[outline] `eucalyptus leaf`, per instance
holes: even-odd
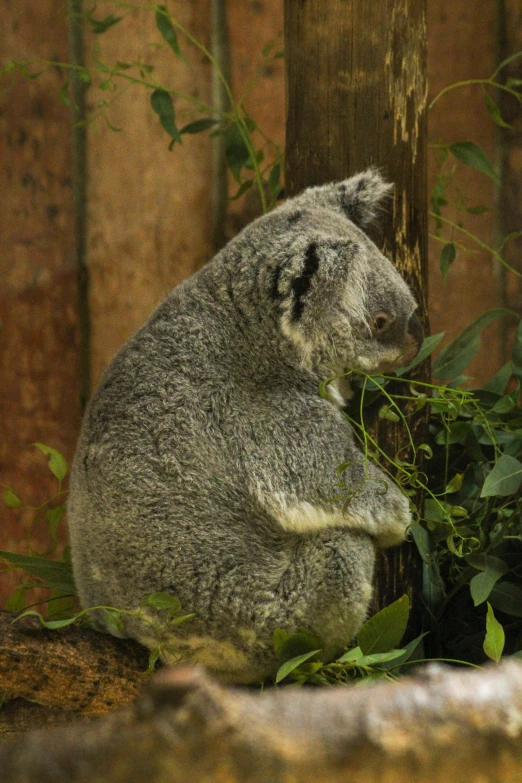
[[[518,325],[512,350],[513,373],[517,378],[522,379],[522,319]]]
[[[167,91],[161,89],[157,89],[152,92],[150,100],[153,110],[159,115],[160,123],[166,132],[170,135],[174,142],[181,142],[181,135],[175,123],[174,108],[172,99],[170,95]]]
[[[497,581],[510,570],[505,561],[492,556],[486,556],[485,561],[485,568],[470,580],[470,591],[475,606],[479,605],[488,599],[493,588]]]
[[[494,609],[498,610],[506,614],[516,617],[522,617],[522,585],[513,582],[505,581],[501,581],[496,583],[491,593],[489,599]]]
[[[405,374],[418,365],[432,354],[433,352],[438,346],[444,337],[445,333],[443,332],[425,338],[417,356],[405,367],[396,370],[396,375],[400,377]]]
[[[463,164],[479,171],[487,176],[497,184],[500,184],[500,179],[493,165],[481,147],[474,143],[469,141],[453,143],[448,147],[451,153]]]
[[[280,181],[281,166],[277,162],[272,168],[269,176],[268,183],[269,190],[272,196],[275,198],[278,196],[282,188]]]
[[[513,361],[509,361],[488,381],[487,381],[483,388],[488,391],[503,395],[508,382],[514,372]]]
[[[17,568],[23,569],[30,574],[44,580],[48,586],[61,592],[75,595],[77,592],[73,576],[72,567],[70,562],[58,561],[50,560],[43,557],[24,555],[16,553],[4,551],[0,551],[0,558],[2,558]]]
[[[159,5],[156,9],[155,18],[157,28],[166,42],[175,54],[177,56],[181,59],[185,59],[180,50],[175,29],[165,5]]]
[[[398,646],[406,630],[409,614],[409,597],[405,595],[383,609],[365,622],[359,632],[358,643],[364,655],[388,652]]]
[[[512,495],[516,493],[522,483],[522,463],[514,457],[503,454],[485,479],[481,492],[481,497],[499,496],[504,497]]]
[[[442,379],[450,379],[456,377],[465,369],[480,347],[480,333],[488,324],[501,317],[512,316],[513,312],[503,308],[499,308],[486,311],[461,332],[461,334],[442,350],[433,366],[433,376]]]
[[[484,94],[486,106],[488,113],[495,124],[499,127],[508,129],[512,126],[506,122],[502,117],[500,110],[498,106],[488,93]]]
[[[108,15],[101,20],[96,20],[91,14],[87,13],[84,15],[91,26],[91,31],[96,34],[102,34],[111,27],[117,24],[124,17],[115,17],[112,13]]]
[[[249,151],[237,122],[230,125],[225,132],[225,154],[228,166],[237,182],[241,184],[240,179],[241,169],[250,161],[250,155]]]
[[[167,610],[172,613],[178,613],[181,609],[181,604],[178,598],[163,592],[155,592],[149,595],[148,595],[143,604],[158,610]]]
[[[24,617],[31,616],[36,616],[44,627],[48,629],[54,630],[70,626],[75,622],[77,618],[76,616],[69,618],[57,620],[46,620],[40,613],[35,610],[27,610],[17,617],[16,620],[19,620]]]
[[[505,643],[505,634],[502,626],[495,617],[491,604],[487,603],[486,634],[483,646],[484,651],[489,658],[498,664],[501,658]]]
[[[196,134],[205,131],[219,123],[218,120],[213,119],[209,118],[203,118],[189,123],[179,130],[179,134]]]
[[[313,650],[293,658],[284,662],[278,670],[276,677],[276,684],[280,682],[300,665],[314,656],[320,653],[320,650]]]
[[[4,502],[7,507],[12,508],[16,508],[23,507],[24,504],[11,487],[6,487],[4,493]]]
[[[41,452],[49,457],[48,465],[50,470],[59,481],[63,480],[67,474],[68,468],[67,462],[61,453],[55,449],[42,443],[33,443]]]
[[[443,280],[445,280],[450,268],[454,261],[456,257],[456,247],[454,241],[449,243],[445,244],[442,250],[439,262],[439,266],[442,274]]]
[[[321,640],[315,635],[305,629],[299,629],[295,632],[291,633],[281,629],[275,629],[273,637],[274,650],[279,661],[285,661],[309,652],[323,646]]]

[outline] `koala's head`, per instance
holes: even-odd
[[[371,169],[346,181],[308,189],[247,228],[241,241],[248,244],[252,263],[248,271],[254,283],[250,294],[259,301],[259,309],[266,309],[286,340],[292,345],[303,365],[325,373],[342,373],[348,367],[369,372],[379,372],[409,363],[418,351],[423,336],[420,322],[415,313],[417,305],[406,283],[363,230],[375,219],[382,201],[392,189],[375,170]]]

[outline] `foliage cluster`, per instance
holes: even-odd
[[[367,621],[359,633],[357,644],[333,662],[321,659],[321,641],[304,629],[293,634],[278,629],[273,642],[280,665],[276,681],[323,684],[392,679],[425,656],[475,665],[489,658],[498,662],[502,654],[521,654],[522,646],[521,488],[522,484],[522,325],[518,326],[509,362],[480,389],[472,389],[465,370],[480,347],[482,329],[497,318],[515,318],[515,314],[501,309],[485,312],[439,353],[433,365],[433,383],[414,381],[416,367],[440,348],[444,334],[427,337],[417,359],[397,374],[376,377],[349,374],[356,394],[346,413],[358,435],[366,459],[374,459],[392,475],[408,496],[424,493],[424,510],[417,510],[411,533],[423,561],[423,634],[401,646],[410,610],[405,596]],[[191,135],[206,132],[223,137],[226,160],[237,189],[232,198],[238,198],[251,188],[257,188],[263,211],[270,209],[281,194],[282,151],[265,136],[244,105],[255,80],[237,101],[210,51],[171,15],[166,5],[147,6],[115,0],[111,12],[101,17],[95,8],[76,20],[97,36],[120,24],[127,14],[146,8],[154,14],[158,39],[154,46],[168,48],[178,60],[187,61],[179,36],[206,57],[226,89],[230,102],[230,110],[221,116],[207,103],[163,84],[155,78],[155,68],[141,56],[130,62],[105,62],[96,52],[89,67],[76,63],[12,61],[0,73],[5,77],[16,72],[33,79],[48,67],[58,67],[66,76],[59,97],[71,106],[71,79],[102,92],[90,122],[100,116],[112,127],[106,110],[134,84],[146,90],[152,108],[170,140],[171,149]],[[68,470],[64,459],[55,449],[36,443],[49,458],[49,467],[58,482],[57,494],[34,510],[34,521],[46,520],[52,543],[46,553],[23,555],[0,551],[9,568],[20,568],[27,574],[7,604],[12,611],[35,613],[27,605],[26,594],[36,586],[50,590],[45,616],[39,615],[46,627],[59,628],[78,620],[87,621],[85,611],[78,614],[68,548],[56,561],[57,530],[64,512],[62,483]],[[441,168],[431,196],[434,239],[441,243],[440,269],[445,278],[460,251],[470,252],[469,242],[489,251],[496,261],[519,277],[520,273],[505,262],[502,251],[512,236],[504,237],[497,247],[488,247],[464,227],[465,213],[479,216],[490,208],[484,205],[469,205],[457,186],[458,219],[446,218],[449,186],[458,180],[459,166],[472,167],[498,184],[498,173],[482,149],[471,141],[433,145]],[[486,111],[498,127],[507,126],[493,96],[500,89],[522,103],[521,80],[503,78],[503,69],[522,52],[501,63],[489,79],[474,79],[447,87],[432,102],[432,106],[449,91],[469,83],[482,86]],[[144,617],[148,606],[164,610],[162,622],[157,627],[158,645],[151,655],[151,668],[160,654],[164,628],[189,620],[174,597],[153,593],[134,614]],[[405,441],[393,456],[382,452],[368,424],[374,418],[400,422]],[[425,408],[429,415],[429,433],[424,443],[416,443],[411,430],[412,417]],[[4,501],[13,509],[24,505],[12,487],[4,487]],[[261,52],[265,63],[282,55],[275,41]],[[117,630],[121,621],[121,610],[100,606]],[[339,467],[339,491],[348,505],[353,495],[344,485]],[[320,392],[328,396],[328,379]]]

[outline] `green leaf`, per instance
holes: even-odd
[[[513,374],[513,362],[509,361],[485,384],[483,388],[488,391],[490,391],[500,395],[503,395],[508,382]]]
[[[69,97],[69,77],[67,77],[66,80],[59,90],[59,98],[68,108],[72,108],[73,105],[71,100]]]
[[[176,627],[196,617],[197,615],[198,614],[194,613],[189,614],[175,617],[169,620],[167,624],[169,628]]]
[[[214,119],[208,118],[202,118],[202,119],[194,121],[186,125],[180,129],[179,134],[196,134],[204,131],[217,124],[219,121]]]
[[[497,581],[505,574],[509,571],[508,565],[501,559],[491,556],[485,556],[485,568],[470,580],[470,591],[475,606],[479,605],[488,599],[493,588]],[[473,556],[466,559],[469,563]]]
[[[500,179],[495,169],[481,147],[472,142],[466,141],[449,145],[450,152],[462,163],[481,172],[493,180],[496,184],[500,184]]]
[[[116,610],[109,610],[105,610],[105,618],[108,628],[115,636],[119,635],[123,631],[124,627],[124,621],[120,613]]]
[[[468,365],[480,346],[480,333],[485,327],[498,318],[513,315],[512,311],[503,308],[499,308],[486,311],[461,332],[461,334],[442,350],[433,366],[433,375],[440,379],[452,379],[459,375]]]
[[[240,175],[241,169],[250,161],[250,154],[237,123],[232,123],[226,130],[224,135],[225,139],[225,154],[228,166],[237,182],[240,183]]]
[[[391,421],[396,422],[400,421],[400,417],[389,405],[385,404],[379,410],[378,414],[379,418]]]
[[[35,446],[44,454],[50,457],[48,464],[50,470],[59,481],[63,480],[67,474],[68,468],[67,462],[61,453],[51,447],[41,443],[34,443]]]
[[[180,50],[175,29],[171,21],[170,15],[164,5],[157,6],[155,16],[157,28],[168,45],[179,58],[185,60],[185,59]]]
[[[93,16],[86,12],[85,16],[87,20],[91,26],[91,31],[96,34],[100,34],[104,32],[111,27],[117,24],[124,17],[116,17],[112,14],[108,15],[104,19],[100,20],[96,20]]]
[[[363,658],[363,654],[359,646],[352,648],[343,654],[340,658],[336,659],[336,663],[356,663]]]
[[[37,616],[43,626],[48,629],[54,630],[69,626],[75,622],[77,618],[76,616],[69,618],[58,620],[47,620],[38,612],[34,610],[27,610],[17,617],[16,620],[19,620],[24,617],[29,616]]]
[[[445,280],[450,268],[454,261],[456,257],[456,247],[454,241],[449,243],[445,244],[442,250],[439,262],[439,266],[442,274],[443,280]]]
[[[485,212],[490,212],[495,211],[490,207],[483,205],[475,205],[477,206],[467,207],[466,210],[469,214],[477,215],[481,215],[487,213]]]
[[[517,330],[512,350],[513,373],[518,379],[522,379],[522,320],[520,320]]]
[[[73,576],[72,567],[69,562],[49,560],[43,557],[23,555],[16,553],[4,551],[0,551],[0,558],[2,558],[17,568],[23,569],[28,573],[41,579],[45,580],[48,586],[61,592],[69,594],[76,594],[77,592]]]
[[[451,494],[456,492],[461,489],[463,478],[464,473],[459,473],[454,476],[446,486],[445,490],[445,494]]]
[[[268,181],[268,186],[272,197],[276,198],[282,190],[282,187],[280,183],[280,179],[281,167],[279,163],[276,163],[271,170]]]
[[[418,649],[423,639],[427,634],[429,632],[423,632],[418,636],[407,644],[402,651],[402,654],[390,660],[387,666],[388,661],[381,664],[379,668],[386,669],[395,668],[407,662]]]
[[[16,508],[23,507],[23,503],[20,499],[15,493],[11,487],[6,487],[4,494],[4,504],[10,508]]]
[[[444,337],[445,333],[443,332],[430,336],[424,339],[423,343],[415,359],[406,367],[396,370],[396,375],[400,377],[415,367],[431,355],[438,346]]]
[[[181,604],[178,598],[163,592],[155,592],[147,596],[143,604],[158,610],[167,610],[174,614],[181,611]]]
[[[151,673],[154,671],[156,663],[160,655],[160,651],[159,647],[152,649],[149,655],[148,663],[148,667],[145,673]]]
[[[505,642],[505,635],[503,627],[496,619],[491,605],[487,603],[486,634],[483,646],[484,651],[489,658],[498,664],[501,658]]]
[[[482,487],[480,497],[500,496],[505,497],[516,493],[522,483],[522,463],[513,457],[503,454],[487,476]]]
[[[387,652],[398,646],[406,630],[409,614],[409,597],[405,595],[386,607],[364,623],[359,632],[358,643],[364,655]]]
[[[230,200],[233,201],[238,199],[248,190],[252,187],[254,183],[253,180],[244,180],[234,195],[230,197]]]
[[[6,603],[6,610],[15,613],[19,613],[25,609],[25,590],[22,588],[18,588],[10,595]]]
[[[65,505],[60,505],[56,507],[47,511],[45,515],[46,520],[49,522],[50,529],[50,533],[53,539],[56,538],[57,529],[63,517],[65,510]]]
[[[490,595],[490,602],[495,609],[515,617],[522,617],[522,586],[516,583],[507,581],[497,582]]]
[[[495,102],[488,93],[484,94],[486,106],[488,113],[493,121],[498,127],[511,129],[511,125],[504,121],[501,115],[499,108]]]
[[[284,661],[288,660],[322,647],[322,643],[320,639],[306,629],[298,629],[294,634],[278,628],[274,630],[273,640],[274,650],[279,661]]]
[[[165,131],[169,134],[174,141],[181,143],[181,135],[175,124],[174,108],[172,99],[170,95],[167,91],[160,89],[155,89],[151,95],[150,101],[153,109],[159,116],[160,122]]]
[[[387,652],[370,654],[361,657],[357,663],[358,666],[373,666],[379,664],[388,663],[396,660],[404,656],[407,649],[403,648],[401,649],[394,649]]]
[[[317,650],[313,650],[298,656],[286,661],[279,669],[276,676],[276,684],[280,682],[298,667],[298,666],[321,652],[318,648]]]

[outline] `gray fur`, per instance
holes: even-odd
[[[400,543],[411,520],[407,500],[376,466],[365,462],[341,408],[342,383],[334,392],[338,405],[319,396],[319,381],[349,367],[373,371],[412,351],[411,320],[416,304],[406,284],[363,232],[390,188],[373,169],[346,181],[308,190],[247,227],[202,270],[176,288],[111,362],[88,408],[72,469],[69,514],[74,570],[83,606],[109,605],[135,610],[152,591],[172,593],[197,618],[168,632],[162,639],[162,657],[168,661],[201,662],[224,681],[253,682],[278,669],[271,647],[274,628],[308,628],[324,639],[326,656],[348,644],[364,620],[370,598],[375,548]],[[128,618],[123,632],[151,647],[157,643],[147,624]],[[337,466],[347,462],[343,481],[357,491],[345,514],[337,496]],[[379,340],[372,334],[372,315],[384,310],[394,318],[393,328]],[[96,624],[105,628],[104,612],[92,612]]]

